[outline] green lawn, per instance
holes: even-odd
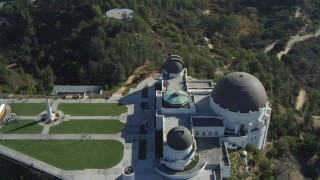
[[[46,104],[44,103],[12,103],[10,106],[13,113],[15,113],[19,116],[35,116],[42,112],[46,110]]]
[[[72,120],[64,122],[56,126],[51,127],[49,133],[52,134],[81,134],[82,132],[86,134],[113,134],[121,132],[125,127],[125,124],[121,122],[118,120]]]
[[[42,126],[38,125],[36,121],[34,120],[23,120],[18,123],[12,123],[5,125],[1,128],[0,127],[0,132],[4,134],[39,134],[42,132],[43,128]]]
[[[127,107],[124,105],[119,105],[115,103],[61,103],[58,105],[58,109],[62,111],[66,114],[68,114],[76,116],[117,116],[125,112],[127,112]]]
[[[1,141],[0,144],[45,162],[61,169],[68,170],[96,169],[103,169],[110,168],[118,164],[121,160],[123,156],[123,152],[124,148],[121,142],[113,140],[90,140],[86,141],[74,140],[47,140],[43,141],[35,140],[8,140],[4,141]]]

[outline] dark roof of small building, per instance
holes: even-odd
[[[245,72],[235,72],[227,75],[222,78],[216,85],[212,92],[213,100],[223,108],[235,112],[239,112],[246,113],[250,111],[256,111],[260,108],[264,107],[264,106],[268,99],[265,89],[262,84],[257,78],[252,75]]]
[[[193,116],[192,120],[193,126],[199,127],[206,126],[216,127],[220,127],[224,126],[223,121],[223,120],[211,117],[205,118],[207,117],[200,117],[194,118]]]
[[[184,64],[182,58],[180,56],[174,55],[170,55],[172,56],[168,57],[163,67],[166,72],[176,74],[181,73],[184,67]]]
[[[72,85],[55,85],[52,91],[51,95],[66,94],[78,94],[86,92],[89,93],[94,93],[99,94],[102,89],[103,89],[102,86],[90,86]]]
[[[167,143],[169,146],[171,148],[175,150],[183,150],[187,149],[192,145],[193,139],[193,138],[190,131],[185,127],[181,126],[178,126],[173,128],[168,132],[167,137]]]

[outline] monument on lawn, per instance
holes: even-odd
[[[46,101],[46,112],[47,110],[46,117],[46,121],[49,122],[53,122],[53,121],[55,117],[55,116],[52,111],[52,109],[48,98]]]

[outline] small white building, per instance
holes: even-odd
[[[132,18],[134,15],[134,11],[130,9],[123,9],[115,8],[117,9],[112,9],[106,12],[106,17],[110,18],[114,18],[120,20],[124,18]]]

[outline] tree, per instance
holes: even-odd
[[[39,75],[41,80],[40,86],[42,87],[38,87],[39,89],[44,91],[47,92],[51,91],[53,88],[55,81],[56,78],[52,69],[50,65],[47,66],[47,67],[41,70]]]
[[[0,84],[7,84],[8,78],[7,64],[7,60],[4,57],[0,56]]]

